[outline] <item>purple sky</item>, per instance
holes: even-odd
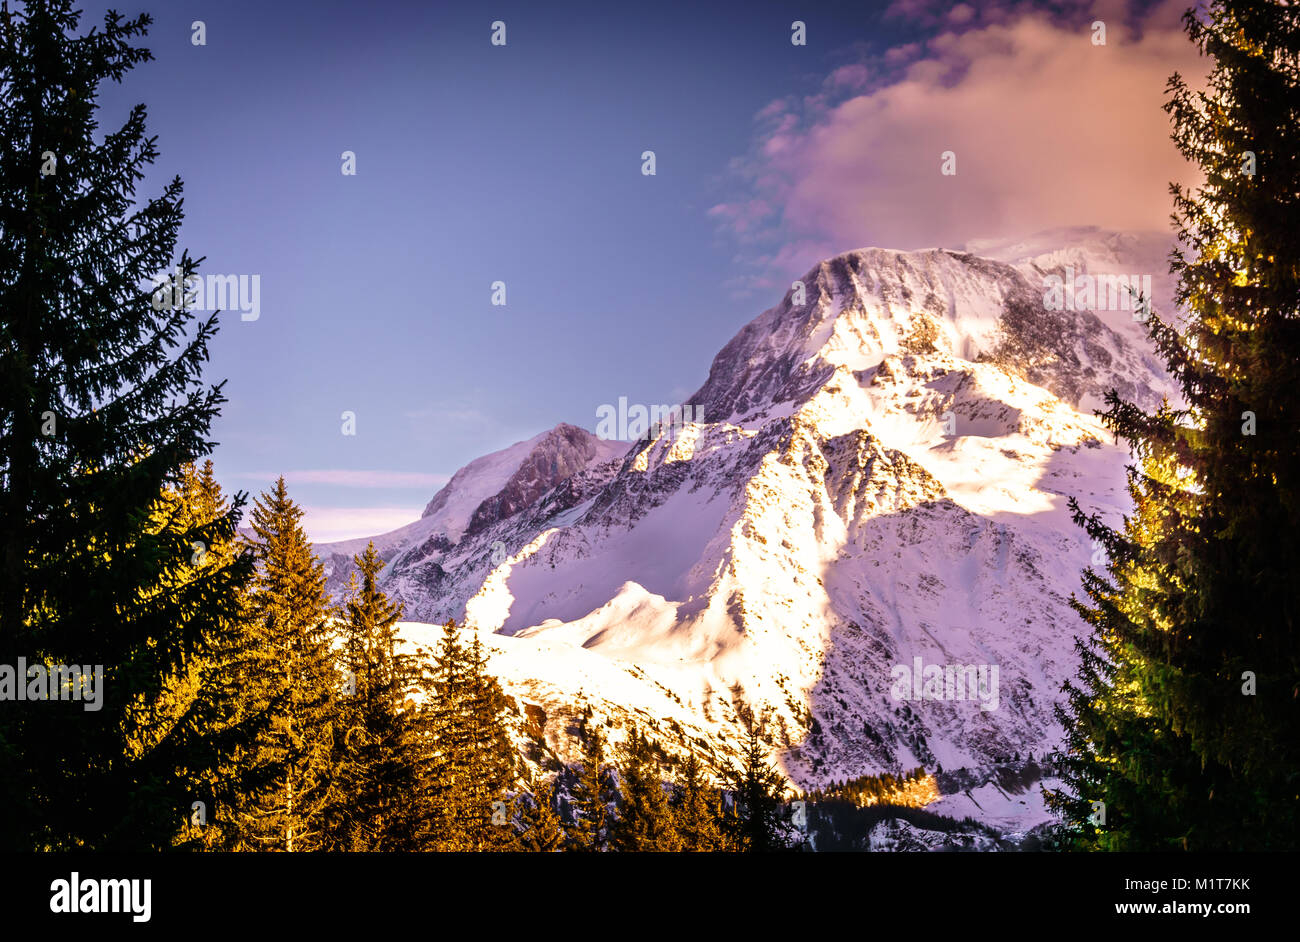
[[[471,4],[116,1],[123,14],[150,11],[156,20],[146,43],[157,57],[102,94],[104,126],[119,123],[130,103],[145,101],[163,155],[142,191],[152,195],[172,173],[186,180],[185,248],[208,259],[201,272],[260,276],[260,317],[224,316],[208,376],[227,379],[228,406],[214,429],[218,475],[228,489],[261,490],[283,472],[317,541],[372,534],[412,521],[444,480],[464,463],[564,421],[592,429],[602,403],[682,401],[703,382],[715,351],[820,258],[864,245],[915,248],[1018,235],[1065,224],[1148,230],[1168,225],[1168,181],[1185,177],[1160,106],[1168,74],[1203,69],[1177,20],[1184,4],[1077,3],[952,5],[944,2],[683,4]],[[86,3],[83,27],[99,22],[108,3]],[[939,174],[943,151],[957,154],[957,176]],[[490,44],[492,20],[506,22],[506,46]],[[807,46],[791,45],[792,21],[806,23]],[[642,151],[655,150],[657,175],[642,176]],[[341,174],[342,151],[356,153],[356,176]],[[494,281],[506,282],[506,306],[490,304]],[[204,21],[207,45],[192,45],[193,21]],[[1094,21],[1106,23],[1106,46],[1093,45]],[[355,435],[343,435],[343,412],[355,413]]]

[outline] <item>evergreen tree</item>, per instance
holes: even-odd
[[[513,807],[508,793],[516,778],[517,757],[504,721],[509,706],[497,680],[487,673],[486,662],[476,633],[468,646],[461,639],[459,626],[448,620],[434,660],[433,685],[436,692],[432,718],[434,749],[433,773],[435,778],[433,847],[440,850],[475,851],[510,848],[514,842]]]
[[[554,790],[552,784],[540,778],[533,786],[532,793],[524,804],[522,816],[523,832],[521,836],[522,849],[532,852],[553,852],[564,849],[566,836],[561,820],[556,812]]]
[[[231,722],[238,712],[231,701],[240,694],[212,682],[220,674],[216,670],[243,631],[242,621],[236,614],[209,625],[203,636],[203,644],[167,677],[163,689],[153,703],[138,697],[135,707],[150,720],[140,725],[128,742],[128,755],[165,754],[177,777],[178,811],[184,824],[173,840],[177,846],[196,847],[214,846],[217,834],[205,829],[209,810],[216,806],[215,782],[226,782],[228,786],[253,784],[239,781],[232,766],[239,740],[254,735],[267,718],[257,715],[237,724]],[[239,540],[227,522],[229,505],[215,477],[212,461],[208,459],[200,470],[190,463],[182,466],[179,486],[166,489],[158,518],[174,520],[190,530],[188,565],[175,577],[175,589],[182,592],[187,584],[201,584],[233,564],[250,565],[251,559],[242,553]]]
[[[569,848],[576,851],[600,852],[606,849],[608,843],[609,807],[612,797],[605,757],[605,741],[589,711],[581,728],[582,767],[572,794],[575,823],[570,832]]]
[[[617,851],[676,851],[681,849],[674,816],[665,791],[658,746],[634,728],[619,751],[618,771],[620,796],[617,819],[610,830],[611,847]]]
[[[165,488],[153,513],[156,527],[179,526],[194,535],[206,534],[213,542],[211,554],[208,543],[198,539],[193,540],[189,561],[169,575],[167,590],[184,592],[186,586],[202,578],[205,569],[221,566],[219,561],[233,556],[233,535],[216,532],[213,526],[225,518],[225,501],[214,478],[204,479],[192,463],[186,463],[179,469],[177,484]],[[137,712],[149,711],[150,721],[136,725],[129,735],[127,753],[141,757],[151,752],[174,731],[195,696],[203,659],[192,652],[163,682],[163,689],[153,698],[138,696],[133,706]],[[209,460],[204,467],[212,468]]]
[[[740,716],[746,735],[739,762],[727,762],[721,770],[721,776],[727,788],[732,792],[734,803],[723,819],[723,829],[729,849],[745,852],[766,852],[789,849],[792,838],[790,817],[783,805],[787,790],[783,774],[768,762],[766,745],[763,735],[765,723],[747,708],[741,708]]]
[[[339,786],[330,830],[332,847],[350,851],[393,851],[418,849],[429,826],[427,814],[431,793],[431,708],[427,702],[433,691],[422,659],[399,651],[396,626],[404,607],[392,604],[376,583],[384,564],[371,542],[361,556],[353,557],[357,567],[348,590],[343,628],[344,695],[339,700],[338,750],[340,758]],[[414,697],[425,694],[426,702],[417,706]]]
[[[334,738],[343,683],[332,649],[332,610],[325,592],[325,576],[301,526],[302,510],[290,499],[282,476],[270,493],[261,495],[252,512],[253,549],[258,571],[246,605],[245,630],[238,649],[222,669],[228,673],[227,689],[237,690],[246,710],[266,712],[268,721],[235,761],[245,775],[258,774],[269,781],[264,787],[230,796],[235,805],[219,816],[232,849],[306,851],[329,847],[327,826],[340,788]]]
[[[1093,630],[1080,644],[1079,684],[1068,683],[1067,744],[1058,761],[1067,787],[1047,798],[1066,821],[1070,846],[1114,850],[1206,850],[1295,849],[1300,831],[1300,709],[1300,646],[1297,642],[1300,557],[1300,348],[1300,163],[1296,159],[1297,113],[1300,109],[1300,9],[1267,0],[1216,0],[1184,17],[1189,37],[1215,63],[1206,92],[1193,92],[1177,74],[1170,81],[1169,110],[1179,150],[1204,171],[1205,183],[1193,191],[1173,186],[1179,241],[1170,269],[1180,277],[1177,299],[1189,315],[1181,327],[1152,316],[1149,334],[1180,388],[1186,406],[1147,413],[1111,392],[1103,418],[1136,454],[1128,478],[1134,513],[1116,530],[1072,504],[1076,520],[1108,551],[1105,572],[1085,571],[1087,602],[1074,603]]]
[[[165,735],[153,729],[175,678],[237,609],[236,592],[249,576],[248,563],[235,559],[199,570],[189,565],[194,528],[157,512],[185,465],[210,452],[209,429],[225,397],[200,379],[217,318],[198,321],[184,304],[156,308],[149,287],[158,273],[175,269],[192,278],[197,263],[174,250],[182,220],[181,181],[173,178],[156,198],[139,201],[135,187],[159,153],[145,129],[145,108],[136,105],[121,126],[101,137],[96,119],[99,86],[152,57],[135,43],[152,21],[107,13],[100,29],[81,34],[71,0],[30,0],[18,10],[0,9],[0,322],[0,664],[78,665],[89,677],[102,664],[98,709],[64,699],[0,709],[0,849],[144,849],[168,846],[175,838],[189,785],[177,771],[182,754],[201,752],[202,729],[172,726]],[[241,496],[203,535],[234,532]],[[39,697],[39,685],[0,673],[0,688],[22,682]]]
[[[679,766],[676,781],[676,793],[671,806],[680,850],[692,852],[712,852],[726,849],[720,826],[722,815],[722,795],[707,782],[703,765],[692,751]]]

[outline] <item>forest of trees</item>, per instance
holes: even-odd
[[[173,584],[194,587],[238,566],[241,577],[229,621],[209,626],[186,658],[154,682],[154,696],[131,705],[143,715],[121,744],[125,754],[155,770],[153,793],[135,797],[135,820],[149,827],[105,837],[77,833],[75,813],[36,793],[28,798],[46,808],[26,834],[11,833],[9,849],[81,847],[136,850],[311,851],[734,851],[793,848],[782,778],[766,761],[757,723],[738,765],[706,763],[695,753],[677,759],[635,728],[611,751],[594,721],[583,724],[580,763],[563,771],[575,782],[562,801],[552,781],[528,769],[509,734],[509,716],[516,709],[489,671],[478,635],[447,622],[434,652],[404,651],[395,628],[403,613],[376,584],[383,564],[371,543],[359,556],[342,605],[332,606],[325,592],[325,576],[301,526],[302,510],[289,498],[283,478],[253,503],[249,536],[216,527],[232,509],[208,462],[182,465],[178,483],[167,486],[152,519],[183,531],[186,556]]]
[[[860,807],[865,807],[879,804],[922,807],[938,796],[931,777],[924,768],[919,767],[898,776],[888,773],[877,775],[866,775],[831,783],[823,787],[809,791],[805,797],[811,801],[847,800]]]

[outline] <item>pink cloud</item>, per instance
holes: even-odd
[[[720,204],[707,211],[707,215],[725,220],[735,235],[742,236],[753,228],[759,226],[772,212],[770,205],[762,199],[756,199],[745,202],[726,204]]]
[[[770,103],[758,112],[755,116],[755,121],[766,121],[780,116],[786,112],[787,108],[787,102],[783,99],[777,99]]]
[[[959,3],[950,10],[947,15],[947,21],[954,25],[961,25],[966,23],[973,19],[975,15],[974,9],[966,3]]]
[[[933,15],[932,8],[936,6],[936,0],[896,0],[885,10],[885,18],[909,19],[914,20],[928,19]]]
[[[885,61],[891,64],[908,61],[920,54],[922,48],[920,43],[913,42],[890,48],[884,55]]]
[[[827,79],[826,84],[837,89],[860,89],[867,85],[870,73],[866,66],[862,64],[851,64],[835,69]]]
[[[1064,18],[1022,11],[991,24],[983,7],[979,26],[950,28],[918,48],[899,47],[882,57],[902,67],[892,79],[868,88],[844,83],[843,75],[864,79],[868,72],[833,71],[818,96],[763,109],[754,148],[734,166],[749,197],[732,201],[752,210],[718,218],[748,243],[834,246],[830,254],[868,245],[908,248],[959,246],[972,239],[1014,237],[1060,226],[1093,225],[1117,229],[1166,229],[1171,207],[1167,183],[1196,179],[1169,139],[1170,125],[1162,107],[1167,76],[1178,70],[1191,80],[1207,68],[1178,23],[1184,0],[1174,0],[1149,13],[1134,32],[1124,21],[1121,4],[1108,5],[1107,46],[1091,45],[1092,12]],[[770,249],[761,254],[765,265],[793,264],[802,254]],[[945,150],[956,154],[957,175],[944,177],[939,171]],[[896,8],[928,9],[921,0],[902,0]]]

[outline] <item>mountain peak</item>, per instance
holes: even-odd
[[[532,446],[506,482],[493,494],[482,501],[475,509],[465,530],[465,535],[473,535],[531,505],[552,488],[595,463],[611,461],[627,450],[627,443],[603,441],[587,430],[567,423],[560,423],[552,429],[529,441]]]
[[[970,362],[988,360],[1014,368],[1076,406],[1088,408],[1100,403],[1111,386],[1144,405],[1158,402],[1168,383],[1161,369],[1137,351],[1142,328],[1129,313],[1101,309],[1055,310],[1046,301],[1043,278],[1069,263],[1080,273],[1122,271],[1130,258],[1137,274],[1149,274],[1154,254],[1151,239],[1131,239],[1097,230],[1058,233],[1067,243],[1053,254],[1045,237],[997,247],[1015,262],[947,249],[901,251],[871,247],[846,252],[819,263],[790,288],[781,302],[744,327],[716,356],[706,382],[690,401],[720,419],[743,416],[782,402],[800,402],[820,388],[837,367],[859,372],[874,367],[888,355],[942,353]]]

